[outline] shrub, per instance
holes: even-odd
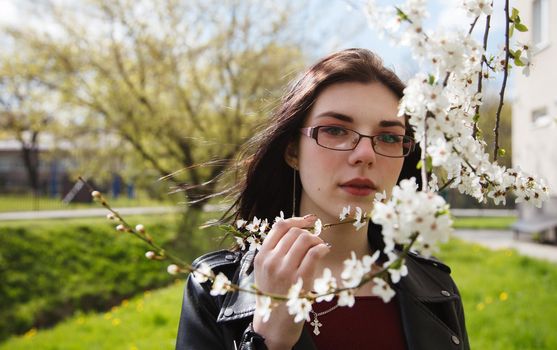
[[[0,341],[11,334],[24,332],[33,327],[48,327],[77,311],[104,310],[141,291],[169,284],[173,278],[166,273],[166,263],[148,261],[144,256],[146,249],[144,243],[128,234],[118,233],[110,223],[98,220],[94,221],[89,220],[90,223],[47,221],[42,225],[12,225],[0,228],[0,331]],[[164,245],[174,238],[177,224],[171,219],[150,222],[150,230],[157,233],[156,241]]]

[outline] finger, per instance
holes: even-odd
[[[295,227],[301,228],[308,227],[313,225],[318,218],[314,215],[310,214],[303,217],[295,217],[286,219],[275,223],[272,227],[269,233],[265,239],[260,250],[260,251],[268,251],[274,249],[283,236],[287,233],[290,228]]]
[[[280,240],[277,244],[269,253],[276,257],[280,257],[284,258],[287,254],[300,235],[308,231],[295,227],[291,227],[286,233]]]
[[[312,234],[304,229],[297,237],[295,242],[292,245],[285,257],[285,259],[292,267],[298,268],[311,248],[325,242],[317,236]]]
[[[298,270],[299,275],[304,281],[309,280],[313,278],[317,264],[317,262],[330,252],[330,247],[325,243],[321,243],[323,244],[316,245],[310,248],[305,255],[302,261]]]

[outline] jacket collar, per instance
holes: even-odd
[[[232,293],[227,293],[218,316],[217,318],[217,322],[225,322],[253,316],[255,309],[255,295],[250,293],[235,291]],[[241,257],[239,268],[236,272],[232,280],[233,283],[241,287],[249,290],[254,283],[254,277],[252,265],[255,255],[255,251],[248,251]]]

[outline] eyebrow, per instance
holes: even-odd
[[[331,111],[326,111],[316,116],[316,118],[329,117],[330,117],[346,122],[351,122],[349,123],[355,122],[353,118],[344,114]],[[382,120],[378,123],[380,127],[390,127],[397,126],[399,127],[406,128],[405,124],[400,121],[396,120]]]

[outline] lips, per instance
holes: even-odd
[[[352,195],[359,196],[368,196],[378,189],[377,188],[374,183],[370,180],[366,178],[355,178],[350,180],[339,185],[341,189],[342,189]]]

